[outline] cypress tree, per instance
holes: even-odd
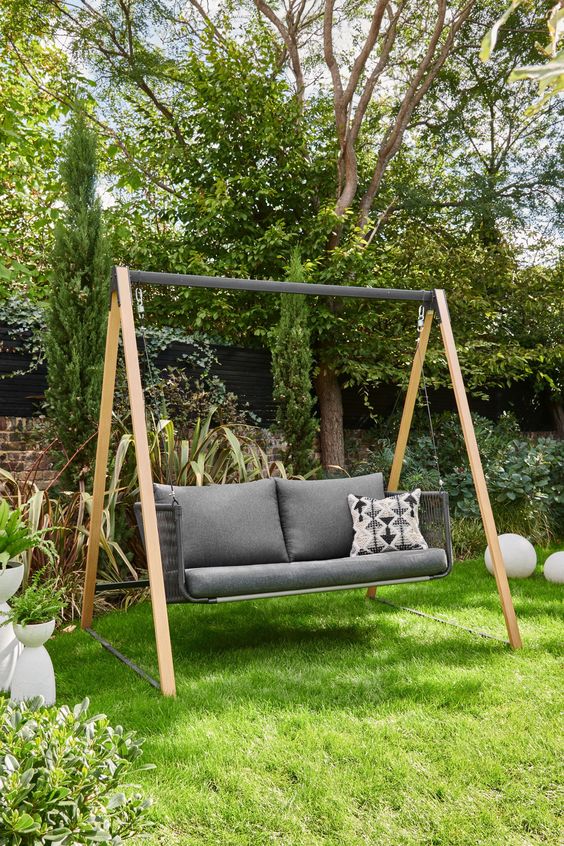
[[[314,398],[312,393],[311,374],[313,360],[311,348],[307,297],[300,295],[282,294],[280,300],[280,321],[274,333],[272,348],[274,391],[274,398],[277,405],[277,425],[284,437],[287,444],[284,461],[294,474],[303,474],[311,470],[313,463],[313,447],[317,424],[313,416]],[[287,277],[290,282],[305,282],[305,275],[299,252],[295,249],[291,256]]]
[[[96,136],[88,126],[83,113],[78,112],[73,117],[66,135],[61,174],[64,186],[64,210],[56,228],[52,265],[53,269],[49,303],[46,351],[48,379],[47,410],[53,429],[61,444],[60,464],[64,465],[77,452],[76,456],[63,478],[65,484],[72,484],[89,473],[94,452],[93,440],[83,447],[96,430],[102,378],[108,296],[109,259],[102,226],[101,203],[96,193],[97,173]]]

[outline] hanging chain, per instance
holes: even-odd
[[[442,491],[444,484],[441,472],[435,433],[433,425],[431,409],[426,380],[424,362],[420,352],[420,338],[425,319],[425,306],[422,304],[419,308],[417,324],[417,348],[419,352],[421,367],[421,372],[425,406],[426,407],[435,465],[438,474],[439,490]]]
[[[141,332],[144,352],[149,378],[152,388],[156,385],[155,377],[150,355],[149,354],[144,321],[145,311],[143,295],[143,291],[141,287],[135,288],[135,299],[138,317],[138,322]],[[170,487],[171,491],[171,497],[173,504],[178,504],[175,494],[170,461],[167,460],[167,483]],[[161,410],[158,406],[158,402],[155,396],[153,402],[157,409],[157,416],[156,420],[157,428],[160,429]],[[165,410],[166,404],[163,387],[161,387],[162,410]],[[160,446],[159,431],[157,431],[157,442],[159,445],[159,455],[160,453]],[[164,441],[165,441],[164,431],[160,430]]]

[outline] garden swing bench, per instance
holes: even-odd
[[[421,493],[421,528],[430,548],[415,552],[394,552],[346,559],[350,528],[340,530],[339,524],[347,493],[379,498],[384,494],[380,474],[349,479],[306,481],[272,479],[236,485],[212,485],[202,488],[177,488],[153,484],[132,299],[132,286],[172,286],[416,302],[420,308],[419,332],[387,489],[397,491],[434,315],[438,320],[461,425],[510,645],[518,649],[522,645],[449,317],[444,290],[410,290],[222,278],[139,271],[118,267],[112,269],[111,288],[88,550],[83,596],[81,626],[115,655],[168,696],[174,696],[176,689],[167,608],[169,602],[213,603],[355,588],[367,588],[367,595],[374,599],[377,586],[442,578],[450,573],[452,566],[447,494],[442,491]],[[94,598],[98,589],[140,587],[140,581],[97,586],[98,561],[105,492],[120,327],[126,368],[140,495],[137,517],[145,548],[156,643],[160,683],[149,676],[92,629]],[[262,534],[253,532],[246,549],[250,564],[234,561],[232,566],[215,566],[209,555],[226,555],[230,540],[221,527],[220,514],[228,514],[235,522],[251,508],[269,509],[268,519],[280,520],[281,564],[272,563],[272,556],[256,563],[255,547],[275,533],[270,524]],[[305,501],[312,496],[327,506],[330,522],[338,493],[337,519],[326,530],[334,533],[335,551],[321,560],[310,550],[303,551],[307,531],[299,525]],[[212,512],[218,521],[211,531],[198,533],[198,523]],[[218,538],[211,548],[208,542],[210,536]],[[199,541],[207,548],[198,550]]]

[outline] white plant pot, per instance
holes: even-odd
[[[13,562],[9,562],[4,570],[0,570],[0,691],[5,692],[9,691],[17,660],[23,648],[15,636],[12,624],[2,625],[3,619],[10,610],[7,601],[19,588],[22,582],[24,574],[24,564]]]
[[[14,561],[8,563],[5,569],[0,569],[0,603],[4,603],[14,595],[19,588],[23,580],[24,572],[24,564]]]
[[[25,625],[14,624],[14,631],[17,638],[25,647],[18,659],[10,688],[10,697],[15,701],[24,701],[41,695],[46,706],[55,704],[56,692],[55,679],[53,667],[49,654],[43,645],[52,635],[55,627],[55,619],[45,623]]]

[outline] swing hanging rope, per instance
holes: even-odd
[[[425,370],[424,360],[421,354],[420,344],[421,334],[423,328],[426,308],[424,304],[421,304],[418,315],[417,326],[418,335],[416,345],[418,355],[421,367],[421,372],[424,400],[427,415],[434,460],[438,476],[439,491],[443,492],[444,484],[441,472],[438,451],[437,442],[433,424],[431,408],[428,391]]]

